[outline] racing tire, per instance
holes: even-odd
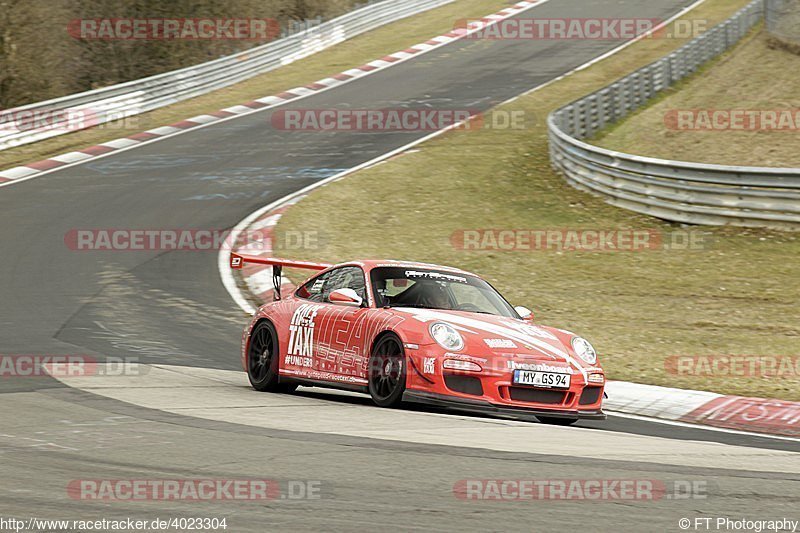
[[[276,330],[272,323],[266,320],[258,323],[254,328],[251,334],[248,350],[247,365],[247,372],[250,383],[255,390],[263,392],[292,392],[297,385],[280,383],[278,370],[279,358],[279,344]]]
[[[406,362],[402,342],[395,334],[386,334],[379,339],[374,346],[369,361],[368,386],[370,395],[374,403],[380,407],[390,408],[399,406],[406,386]]]
[[[577,422],[579,419],[575,418],[553,417],[545,416],[535,416],[540,423],[545,424],[563,426],[569,426]]]

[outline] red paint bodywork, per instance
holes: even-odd
[[[590,418],[604,418],[601,408],[605,376],[600,364],[588,364],[576,355],[570,345],[574,334],[558,329],[534,324],[526,320],[470,312],[420,309],[376,308],[369,280],[371,269],[380,266],[436,269],[444,272],[474,275],[454,268],[419,263],[371,260],[346,263],[329,267],[357,266],[363,269],[367,282],[368,307],[355,307],[326,303],[314,303],[291,294],[284,295],[281,300],[261,305],[244,331],[242,341],[242,366],[247,369],[247,356],[251,329],[261,320],[270,320],[278,332],[280,355],[279,372],[282,379],[292,379],[366,391],[370,350],[379,334],[392,331],[404,344],[407,363],[406,391],[417,401],[436,400],[430,403],[464,402],[497,407]],[[513,368],[521,365],[544,365],[571,373],[571,385],[565,390],[512,385]],[[293,316],[301,306],[313,315],[313,349],[308,357],[288,356],[289,330]],[[442,321],[458,326],[465,342],[462,350],[451,354],[432,339],[428,329],[430,321]],[[446,383],[455,376],[471,376],[480,379],[482,394],[470,394],[455,390]],[[480,364],[481,372],[444,369],[443,364],[447,358]],[[589,374],[601,374],[602,383],[588,383]],[[542,393],[524,393],[521,400],[512,388]],[[597,398],[590,403],[581,402],[582,395],[586,399]],[[321,264],[306,267],[320,270]],[[281,264],[279,259],[268,264]]]

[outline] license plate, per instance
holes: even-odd
[[[515,370],[513,377],[514,384],[526,385],[538,387],[553,388],[570,388],[571,374],[542,372],[526,370]]]

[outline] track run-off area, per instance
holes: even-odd
[[[287,109],[417,108],[429,105],[483,111],[558,77],[620,46],[621,41],[581,40],[550,41],[461,39],[360,79],[281,106],[243,115],[0,188],[2,290],[0,302],[0,354],[78,354],[98,359],[137,359],[136,371],[117,375],[110,371],[87,377],[0,379],[0,465],[0,517],[67,519],[205,517],[227,518],[228,531],[303,530],[393,527],[403,530],[535,530],[581,528],[596,530],[681,530],[681,518],[712,517],[780,519],[797,506],[800,459],[798,441],[615,416],[604,422],[583,422],[569,428],[448,413],[416,407],[400,410],[379,410],[364,396],[303,387],[291,395],[260,394],[250,389],[239,362],[240,334],[247,320],[220,280],[216,253],[191,251],[75,251],[65,244],[65,236],[74,229],[153,228],[231,228],[254,211],[289,194],[406,145],[431,132],[309,133],[273,129],[271,115]],[[199,501],[158,499],[98,501],[67,489],[84,480],[176,480],[191,479],[273,479],[281,488],[273,498]],[[641,489],[635,498],[483,500],[464,488],[486,487],[485,480],[635,480]],[[526,18],[668,18],[692,3],[686,0],[550,0],[516,16]],[[306,496],[284,497],[303,484]]]

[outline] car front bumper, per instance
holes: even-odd
[[[538,416],[587,420],[604,420],[608,417],[601,409],[595,410],[553,410],[537,408],[515,407],[494,404],[481,400],[474,400],[415,390],[407,390],[403,396],[403,400],[410,403],[419,403],[467,412],[522,419],[531,419]]]

